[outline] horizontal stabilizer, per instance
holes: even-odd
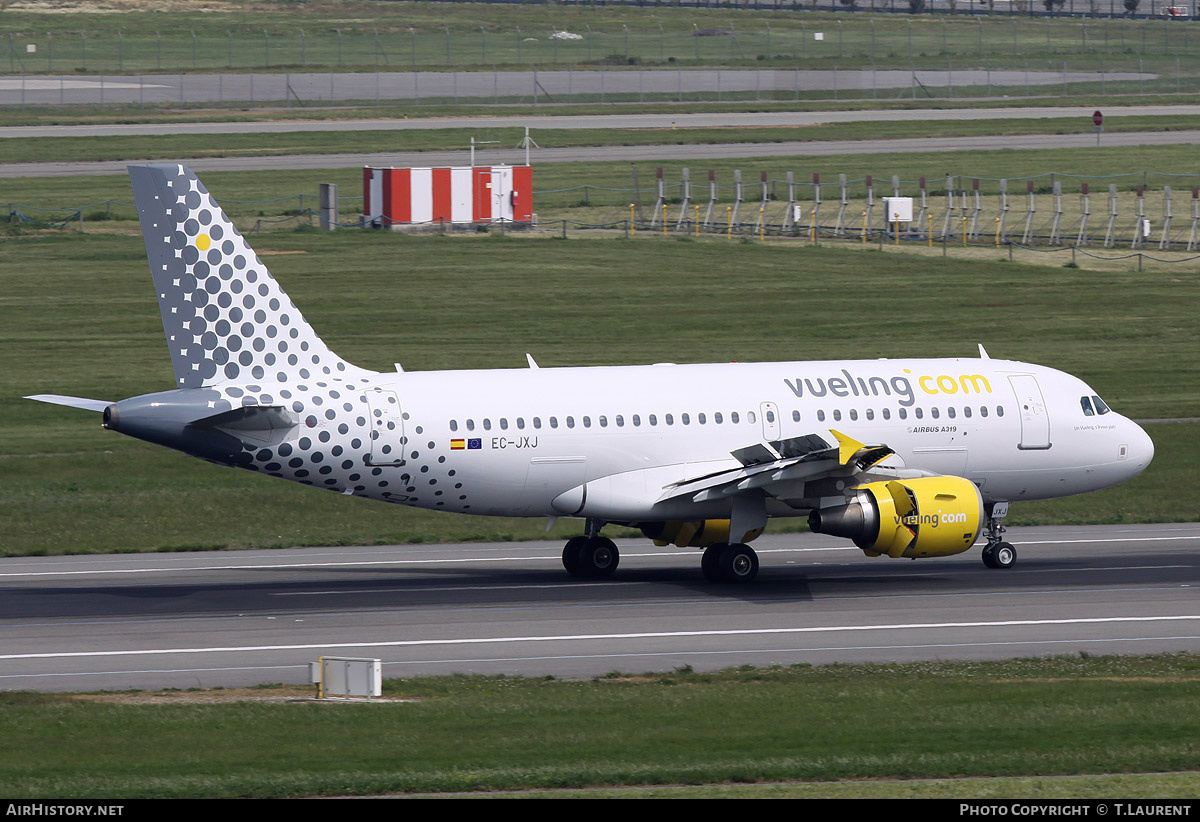
[[[53,394],[42,394],[38,395],[30,395],[23,398],[53,404],[67,406],[97,412],[103,412],[112,402],[108,401]]]

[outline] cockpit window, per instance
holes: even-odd
[[[1109,413],[1110,411],[1109,407],[1097,396],[1093,395],[1092,398],[1096,411],[1101,415]]]
[[[1085,416],[1092,416],[1095,414],[1090,398],[1087,396],[1083,396],[1080,401],[1083,412]]]

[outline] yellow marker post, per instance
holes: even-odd
[[[636,234],[636,225],[634,221],[635,204],[631,202],[629,207],[630,211],[629,222],[631,229],[631,234]]]
[[[810,241],[814,243],[816,242],[817,229],[815,223],[815,208],[810,211]]]
[[[861,215],[863,219],[861,238],[861,243],[865,244],[867,240],[867,212],[863,211]]]
[[[730,239],[732,238],[732,207],[727,205],[727,238]]]
[[[760,206],[760,218],[759,222],[760,226],[760,241],[765,240],[765,209]]]
[[[995,220],[995,247],[999,248],[1000,242],[1000,219],[998,216]]]
[[[694,208],[694,233],[697,238],[700,236],[700,227],[699,218],[700,206],[696,205]]]
[[[962,218],[962,223],[961,244],[966,247],[967,243],[967,217],[965,214]]]
[[[928,215],[927,220],[927,243],[928,247],[932,248],[932,225],[933,219],[932,215]]]

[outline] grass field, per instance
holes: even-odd
[[[1200,662],[1194,654],[1150,657],[1078,657],[998,662],[740,669],[711,674],[679,672],[572,682],[498,677],[446,677],[388,681],[384,696],[411,700],[370,705],[272,701],[273,689],[237,694],[175,692],[97,696],[0,694],[6,744],[0,754],[0,793],[9,798],[268,797],[658,785],[713,785],[693,792],[704,796],[1158,797],[1197,798],[1200,788],[1195,772],[1200,723],[1193,706],[1200,695]],[[874,781],[940,779],[937,784]],[[748,787],[787,779],[800,784]],[[957,778],[1008,777],[1002,781]]]
[[[1195,273],[1164,275],[1033,266],[993,259],[970,262],[867,250],[648,237],[557,240],[543,237],[412,237],[392,233],[277,233],[254,239],[278,278],[331,346],[354,363],[387,371],[397,359],[408,369],[521,367],[528,351],[544,366],[689,361],[800,359],[894,356],[972,356],[979,341],[995,356],[1046,363],[1091,381],[1114,408],[1135,417],[1191,417],[1200,409],[1196,326],[1191,312],[1200,284]],[[544,534],[542,521],[455,517],[371,504],[224,470],[100,430],[95,415],[20,400],[22,394],[48,392],[115,399],[165,388],[171,377],[156,304],[147,280],[142,242],[137,235],[29,235],[6,238],[0,268],[1,411],[7,420],[0,437],[0,550],[7,554],[220,547],[529,538]],[[1193,423],[1153,426],[1159,456],[1148,472],[1125,486],[1073,499],[1015,506],[1015,522],[1200,520],[1190,487],[1200,427]],[[563,521],[554,534],[570,533],[575,526]]]
[[[778,11],[579,5],[337,2],[330,0],[307,2],[206,2],[201,12],[181,0],[163,0],[142,11],[122,3],[120,16],[105,12],[105,3],[94,3],[97,13],[52,14],[48,10],[6,9],[3,24],[19,46],[35,44],[37,51],[5,51],[0,67],[11,72],[132,71],[327,67],[345,69],[584,65],[741,65],[758,66],[849,63],[945,66],[947,58],[977,65],[1024,65],[1024,61],[1078,57],[1098,66],[1124,55],[1193,62],[1198,36],[1189,23],[1095,18],[1047,20],[1000,14],[983,17],[871,14],[869,3],[854,15],[815,13],[798,6]],[[565,30],[579,38],[552,37]]]

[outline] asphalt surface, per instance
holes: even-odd
[[[1008,136],[888,139],[884,140],[741,143],[687,145],[614,146],[532,149],[529,156],[531,163],[580,162],[638,162],[682,160],[701,162],[706,160],[779,157],[808,157],[854,154],[881,154],[923,152],[986,152],[1018,149],[1093,148],[1097,145],[1094,133],[1028,135],[1016,138]],[[465,148],[454,151],[364,153],[211,158],[162,158],[154,162],[181,162],[199,172],[337,168],[369,166],[385,167],[466,165],[470,158]],[[18,163],[0,165],[0,178],[78,176],[125,174],[130,161]],[[1188,131],[1114,133],[1102,135],[1103,146],[1200,145],[1200,130]],[[524,149],[476,150],[476,165],[523,164],[526,156]]]
[[[615,671],[670,670],[685,664],[702,671],[738,665],[997,658],[1059,654],[1193,651],[1200,647],[1200,524],[1011,528],[1021,559],[1012,570],[984,569],[977,548],[960,556],[915,562],[868,558],[841,541],[815,534],[768,536],[755,543],[763,563],[758,581],[746,587],[705,583],[695,549],[656,548],[645,540],[621,542],[622,560],[614,580],[572,580],[561,568],[558,542],[323,548],[271,551],[1,559],[0,568],[0,689],[73,690],[251,685],[266,682],[305,683],[308,663],[321,655],[381,658],[388,677],[460,672],[592,677]]]
[[[516,100],[537,103],[644,101],[646,95],[683,101],[730,95],[763,97],[799,96],[815,91],[849,92],[858,97],[908,90],[912,99],[928,94],[928,88],[966,90],[974,95],[1030,92],[1036,87],[1061,86],[1065,94],[1071,83],[1154,81],[1159,76],[1151,73],[1071,71],[1064,64],[1062,70],[936,70],[838,69],[829,70],[769,69],[659,69],[396,72],[345,73],[331,72],[119,75],[25,75],[0,77],[0,106],[132,105],[260,104],[333,105],[350,101],[440,101],[492,103]]]

